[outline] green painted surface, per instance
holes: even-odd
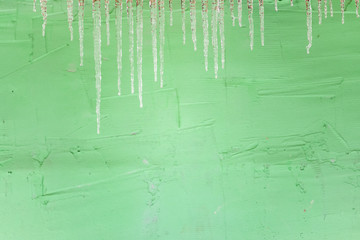
[[[187,239],[280,239],[344,239],[351,240],[360,239],[360,90],[360,21],[355,16],[352,1],[345,16],[345,25],[341,24],[338,2],[334,3],[335,13],[333,18],[324,19],[321,27],[317,23],[316,2],[313,6],[313,45],[310,56],[306,54],[306,17],[303,1],[297,1],[292,9],[288,1],[279,2],[279,12],[274,13],[273,4],[265,3],[265,47],[260,47],[258,8],[255,3],[255,47],[253,53],[249,50],[247,15],[244,8],[244,28],[232,27],[228,7],[226,11],[226,68],[219,71],[219,79],[213,79],[212,50],[209,57],[209,73],[203,70],[201,15],[198,11],[198,52],[192,50],[190,26],[187,21],[187,44],[182,46],[181,17],[178,4],[174,0],[174,27],[166,25],[165,84],[163,89],[153,82],[150,25],[148,6],[144,3],[144,109],[138,108],[138,96],[130,94],[128,51],[124,51],[123,96],[117,97],[117,85],[115,31],[111,37],[111,45],[107,47],[103,31],[103,66],[101,135],[96,135],[95,94],[91,8],[87,4],[85,24],[85,67],[79,67],[77,21],[74,22],[74,42],[70,42],[67,27],[65,1],[49,1],[49,14],[46,38],[42,38],[40,12],[32,13],[32,1],[1,0],[0,5],[0,82],[0,240],[35,239],[70,240],[81,239]],[[124,17],[124,46],[128,46],[127,21]],[[115,30],[113,12],[111,29]]]

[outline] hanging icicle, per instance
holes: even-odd
[[[218,76],[218,38],[217,34],[218,22],[218,1],[220,0],[213,0],[212,5],[212,19],[211,23],[212,33],[212,44],[213,48],[214,64],[214,70],[215,78],[219,77]]]
[[[322,17],[321,4],[321,0],[318,0],[318,20],[320,25],[322,22]]]
[[[275,0],[274,4],[275,2],[275,11],[278,11],[278,0]]]
[[[222,69],[224,69],[225,65],[225,40],[224,17],[224,0],[219,0],[219,12],[220,16],[219,21],[220,41],[221,47],[221,55]]]
[[[264,46],[264,4],[263,0],[259,0],[259,9],[260,21],[260,25],[261,41],[261,45]]]
[[[232,25],[235,26],[235,22],[234,9],[234,0],[230,0],[230,13],[232,20]]]
[[[153,63],[154,73],[154,81],[157,82],[157,73],[158,69],[157,64],[158,59],[157,54],[157,7],[156,3],[157,4],[156,0],[150,0],[150,5],[151,11],[150,15],[151,19],[151,26],[152,44]]]
[[[97,125],[97,134],[100,134],[100,114],[101,92],[101,15],[100,0],[93,0],[93,28],[94,50],[94,56],[95,68],[96,90],[96,105]]]
[[[47,21],[47,0],[40,0],[41,13],[43,17],[42,32],[42,36],[45,36],[45,33]]]
[[[324,0],[324,8],[325,20],[327,17],[327,0]]]
[[[342,24],[344,24],[344,18],[345,4],[345,0],[340,0],[341,4],[341,10],[342,20]]]
[[[70,33],[70,38],[72,42],[73,40],[73,25],[72,27],[73,19],[73,0],[67,0],[67,8],[68,22],[68,26]]]
[[[83,66],[84,47],[84,0],[79,0],[78,3],[79,7],[78,8],[78,19],[79,37],[79,41],[80,59],[80,66]]]
[[[330,16],[333,17],[333,9],[332,0],[329,0],[330,10]]]
[[[191,25],[192,39],[194,47],[194,51],[196,51],[197,47],[195,46],[197,45],[196,42],[196,0],[190,0],[190,19]]]
[[[118,94],[120,97],[121,93],[121,82],[122,62],[122,0],[115,0],[116,14],[115,21],[116,27],[117,47],[117,62],[118,76],[118,80],[117,84],[118,88]]]
[[[356,17],[359,17],[359,0],[355,0],[356,10]]]
[[[169,0],[169,9],[170,13],[169,20],[170,26],[173,26],[173,11],[172,0]]]
[[[133,17],[132,0],[127,0],[127,13],[129,28],[129,51],[130,69],[131,87],[131,92],[133,95],[135,91],[134,88],[134,34]]]
[[[185,9],[185,4],[186,4],[185,0],[181,0],[181,8],[182,20],[182,24],[183,40],[183,44],[185,44],[186,40],[186,31],[185,24],[186,20]]]
[[[247,0],[248,12],[249,29],[250,45],[250,49],[253,50],[253,46],[254,32],[253,15],[253,0]]]
[[[208,71],[208,50],[209,42],[208,23],[208,0],[202,0],[202,20],[203,34],[204,56],[205,66],[205,70]]]
[[[160,48],[159,52],[160,56],[160,86],[162,89],[164,82],[164,76],[163,78],[164,72],[164,54],[165,34],[165,17],[164,0],[158,0],[159,16],[159,42]]]
[[[242,27],[242,0],[238,0],[238,17],[239,27]]]
[[[139,100],[140,108],[144,107],[143,106],[142,91],[142,84],[143,86],[142,79],[142,59],[143,39],[143,0],[138,0],[136,1],[137,5],[137,12],[136,21],[137,27],[136,25],[137,37],[137,72],[138,82]]]
[[[106,33],[107,39],[107,45],[110,45],[110,10],[109,8],[110,0],[105,0],[105,9],[106,25],[106,31],[107,35]]]
[[[80,50],[80,66],[83,66],[84,47],[84,0],[79,0],[78,17],[79,36]]]
[[[33,0],[33,12],[36,12],[36,0]]]
[[[310,49],[312,45],[312,15],[311,0],[306,0],[306,6],[307,24],[307,32],[308,44],[306,48],[307,50],[307,54],[309,54]]]

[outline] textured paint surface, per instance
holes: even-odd
[[[72,239],[215,239],[360,239],[360,47],[360,21],[356,18],[354,2],[346,6],[345,25],[341,24],[340,3],[333,1],[334,17],[323,18],[321,26],[317,24],[317,15],[313,14],[313,38],[310,55],[306,54],[307,34],[305,3],[297,0],[292,8],[289,1],[278,1],[278,12],[274,12],[274,2],[264,1],[266,46],[261,47],[260,18],[254,17],[254,50],[250,51],[246,9],[243,5],[243,28],[233,27],[228,0],[225,10],[225,30],[226,34],[225,69],[219,69],[218,79],[214,79],[213,71],[205,72],[204,67],[201,12],[196,13],[198,51],[194,52],[192,41],[183,42],[180,1],[173,1],[173,27],[166,23],[164,87],[160,89],[154,78],[151,32],[150,8],[144,3],[143,72],[143,108],[139,108],[138,95],[131,95],[129,50],[123,50],[121,97],[117,93],[117,58],[116,33],[110,33],[110,46],[102,45],[101,135],[96,134],[96,101],[91,4],[85,4],[84,67],[79,66],[79,43],[69,39],[66,1],[47,1],[46,37],[42,37],[42,16],[33,12],[33,1],[19,1],[1,0],[0,5],[0,84],[0,239]],[[128,25],[123,11],[123,46],[129,46]],[[115,11],[110,8],[110,31],[115,29]],[[186,23],[186,39],[192,39],[191,25]],[[102,28],[102,41],[106,43],[106,28]],[[78,15],[74,14],[73,28],[77,28]],[[187,1],[186,18],[191,18]],[[254,16],[258,16],[257,4],[254,4]],[[214,69],[213,61],[209,61],[209,69]],[[214,57],[209,46],[209,60]],[[74,31],[74,39],[78,39],[78,31]],[[313,1],[314,10],[318,2]]]

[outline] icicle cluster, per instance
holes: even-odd
[[[123,1],[126,6],[128,26],[130,72],[131,94],[135,94],[135,62],[134,49],[135,45],[134,40],[135,39],[134,28],[136,26],[136,66],[137,72],[139,105],[143,108],[143,80],[142,76],[143,62],[143,10],[144,0],[136,0],[136,25],[134,27],[134,0],[114,0],[115,8],[115,22],[117,49],[117,63],[118,77],[117,81],[118,95],[121,95],[122,66],[123,44],[122,46],[123,10]],[[218,79],[219,65],[219,44],[220,50],[221,67],[225,68],[225,0],[201,0],[201,13],[203,40],[203,51],[205,70],[208,71],[209,64],[208,55],[210,42],[209,23],[209,13],[211,9],[210,25],[211,29],[211,42],[213,57],[214,76]],[[154,81],[158,82],[158,73],[160,76],[160,87],[164,87],[165,17],[165,0],[148,0],[150,9],[151,38],[152,46]],[[100,133],[101,76],[101,4],[102,0],[92,0],[93,14],[93,31],[94,49],[96,97],[97,134]],[[182,41],[184,45],[186,41],[186,28],[187,14],[189,14],[191,34],[194,49],[196,52],[197,46],[197,10],[196,0],[189,0],[190,11],[186,12],[186,4],[187,0],[176,1],[181,10]],[[84,8],[85,0],[78,0],[78,18],[80,53],[80,66],[83,66],[84,60]],[[229,9],[233,27],[237,18],[239,27],[242,27],[242,0],[229,0]],[[312,43],[312,11],[311,0],[305,0],[306,12],[307,37],[308,43],[305,50],[309,54]],[[333,9],[332,0],[317,0],[318,19],[318,23],[322,25],[322,15],[326,20],[328,13],[328,5],[329,3],[330,15],[333,18]],[[254,22],[253,18],[254,6],[253,0],[246,0],[248,12],[250,50],[253,50],[254,44]],[[67,0],[67,10],[68,26],[70,33],[70,39],[73,40],[74,0]],[[110,16],[111,0],[104,0],[107,45],[110,45]],[[261,45],[264,46],[264,0],[259,0],[259,8]],[[42,35],[45,36],[47,20],[48,16],[47,11],[47,0],[39,0],[40,4],[41,14],[43,19],[42,30]],[[173,26],[173,0],[169,0],[168,4],[169,12],[169,25]],[[344,25],[345,0],[340,0],[341,18]],[[356,16],[359,17],[359,0],[355,0]],[[237,3],[238,16],[234,15],[235,3]],[[36,12],[36,0],[33,0],[33,11]],[[278,1],[274,0],[275,10],[278,11]],[[293,6],[293,0],[291,0],[289,5]],[[158,57],[159,59],[159,70],[158,67]]]

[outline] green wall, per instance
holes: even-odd
[[[203,67],[201,12],[197,15],[198,51],[193,52],[188,9],[187,14],[187,44],[182,44],[180,3],[174,1],[174,26],[169,27],[167,14],[165,53],[165,83],[162,89],[153,80],[149,6],[144,4],[144,42],[143,71],[144,107],[140,110],[137,95],[130,95],[127,22],[124,10],[123,96],[117,96],[116,46],[114,19],[115,11],[111,13],[111,46],[106,46],[105,24],[103,24],[101,134],[96,135],[95,92],[91,7],[87,0],[85,19],[85,50],[84,67],[79,66],[77,16],[74,23],[74,41],[70,42],[67,25],[65,0],[49,0],[47,33],[45,39],[41,35],[42,15],[32,12],[32,1],[0,0],[0,240],[68,240],[157,239],[166,240],[275,239],[279,240],[298,239],[351,240],[360,239],[360,72],[360,22],[354,12],[354,2],[350,3],[345,15],[345,24],[341,25],[340,2],[334,1],[334,17],[325,19],[318,26],[316,1],[313,2],[313,46],[307,56],[306,18],[304,1],[296,1],[291,9],[289,1],[279,1],[279,12],[275,12],[273,3],[265,1],[265,47],[260,46],[258,3],[254,4],[255,37],[254,50],[250,52],[249,45],[246,6],[243,12],[244,28],[232,27],[227,0],[225,16],[226,48],[226,69],[220,69],[218,79],[214,79],[211,47],[209,51],[209,73]]]

